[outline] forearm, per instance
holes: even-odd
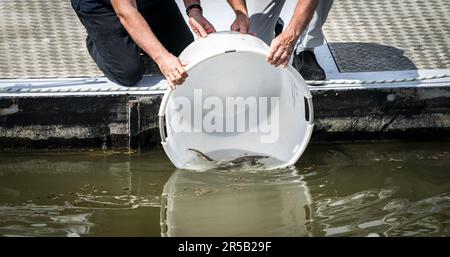
[[[227,0],[227,1],[231,7],[235,12],[236,13],[242,13],[246,15],[248,15],[245,0]]]
[[[143,17],[138,11],[134,0],[112,0],[112,5],[122,24],[136,44],[148,54],[151,58],[157,62],[159,58],[168,52],[165,48],[160,42],[152,31],[150,27]]]
[[[289,30],[291,34],[292,32],[297,38],[301,34],[308,24],[313,16],[315,10],[317,6],[319,0],[298,0],[295,9],[294,14],[286,29],[288,32]]]

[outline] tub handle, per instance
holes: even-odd
[[[307,99],[307,103],[309,112],[308,121],[309,124],[312,125],[314,124],[314,114],[313,105],[312,96],[309,97],[305,99]]]
[[[166,122],[165,118],[165,114],[167,107],[168,101],[170,97],[173,92],[173,89],[169,87],[168,88],[162,99],[160,107],[158,114],[159,118],[159,130],[161,139],[161,143],[166,143],[167,141],[167,136],[165,128]]]
[[[161,140],[162,143],[166,143],[167,141],[167,136],[165,130],[165,116],[159,116],[159,129]]]

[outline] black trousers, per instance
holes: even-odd
[[[125,86],[131,86],[136,84],[142,77],[144,73],[144,65],[140,55],[140,49],[132,39],[123,26],[108,1],[102,0],[71,0],[72,6],[87,32],[86,45],[90,55],[103,73],[111,80]],[[144,17],[154,33],[168,51],[177,56],[194,40],[193,36],[182,16],[174,0],[146,0],[145,6],[138,4],[138,10]]]

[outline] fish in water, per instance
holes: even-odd
[[[264,164],[259,161],[262,159],[270,158],[267,156],[249,155],[243,156],[227,161],[217,161],[198,150],[192,148],[188,148],[188,150],[195,152],[199,158],[206,161],[211,162],[215,164],[215,168],[220,169],[232,169],[241,168],[247,166],[258,167],[262,167],[263,165]]]

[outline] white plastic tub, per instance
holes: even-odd
[[[184,84],[173,90],[169,88],[163,98],[159,112],[159,122],[163,148],[170,159],[177,168],[199,170],[221,167],[251,166],[255,168],[273,169],[293,165],[299,158],[308,144],[313,129],[313,112],[312,97],[305,82],[296,70],[290,65],[286,68],[276,68],[266,62],[268,47],[264,42],[254,36],[231,32],[222,32],[212,34],[205,38],[200,38],[187,47],[179,57],[189,64],[186,68],[189,75]]]

